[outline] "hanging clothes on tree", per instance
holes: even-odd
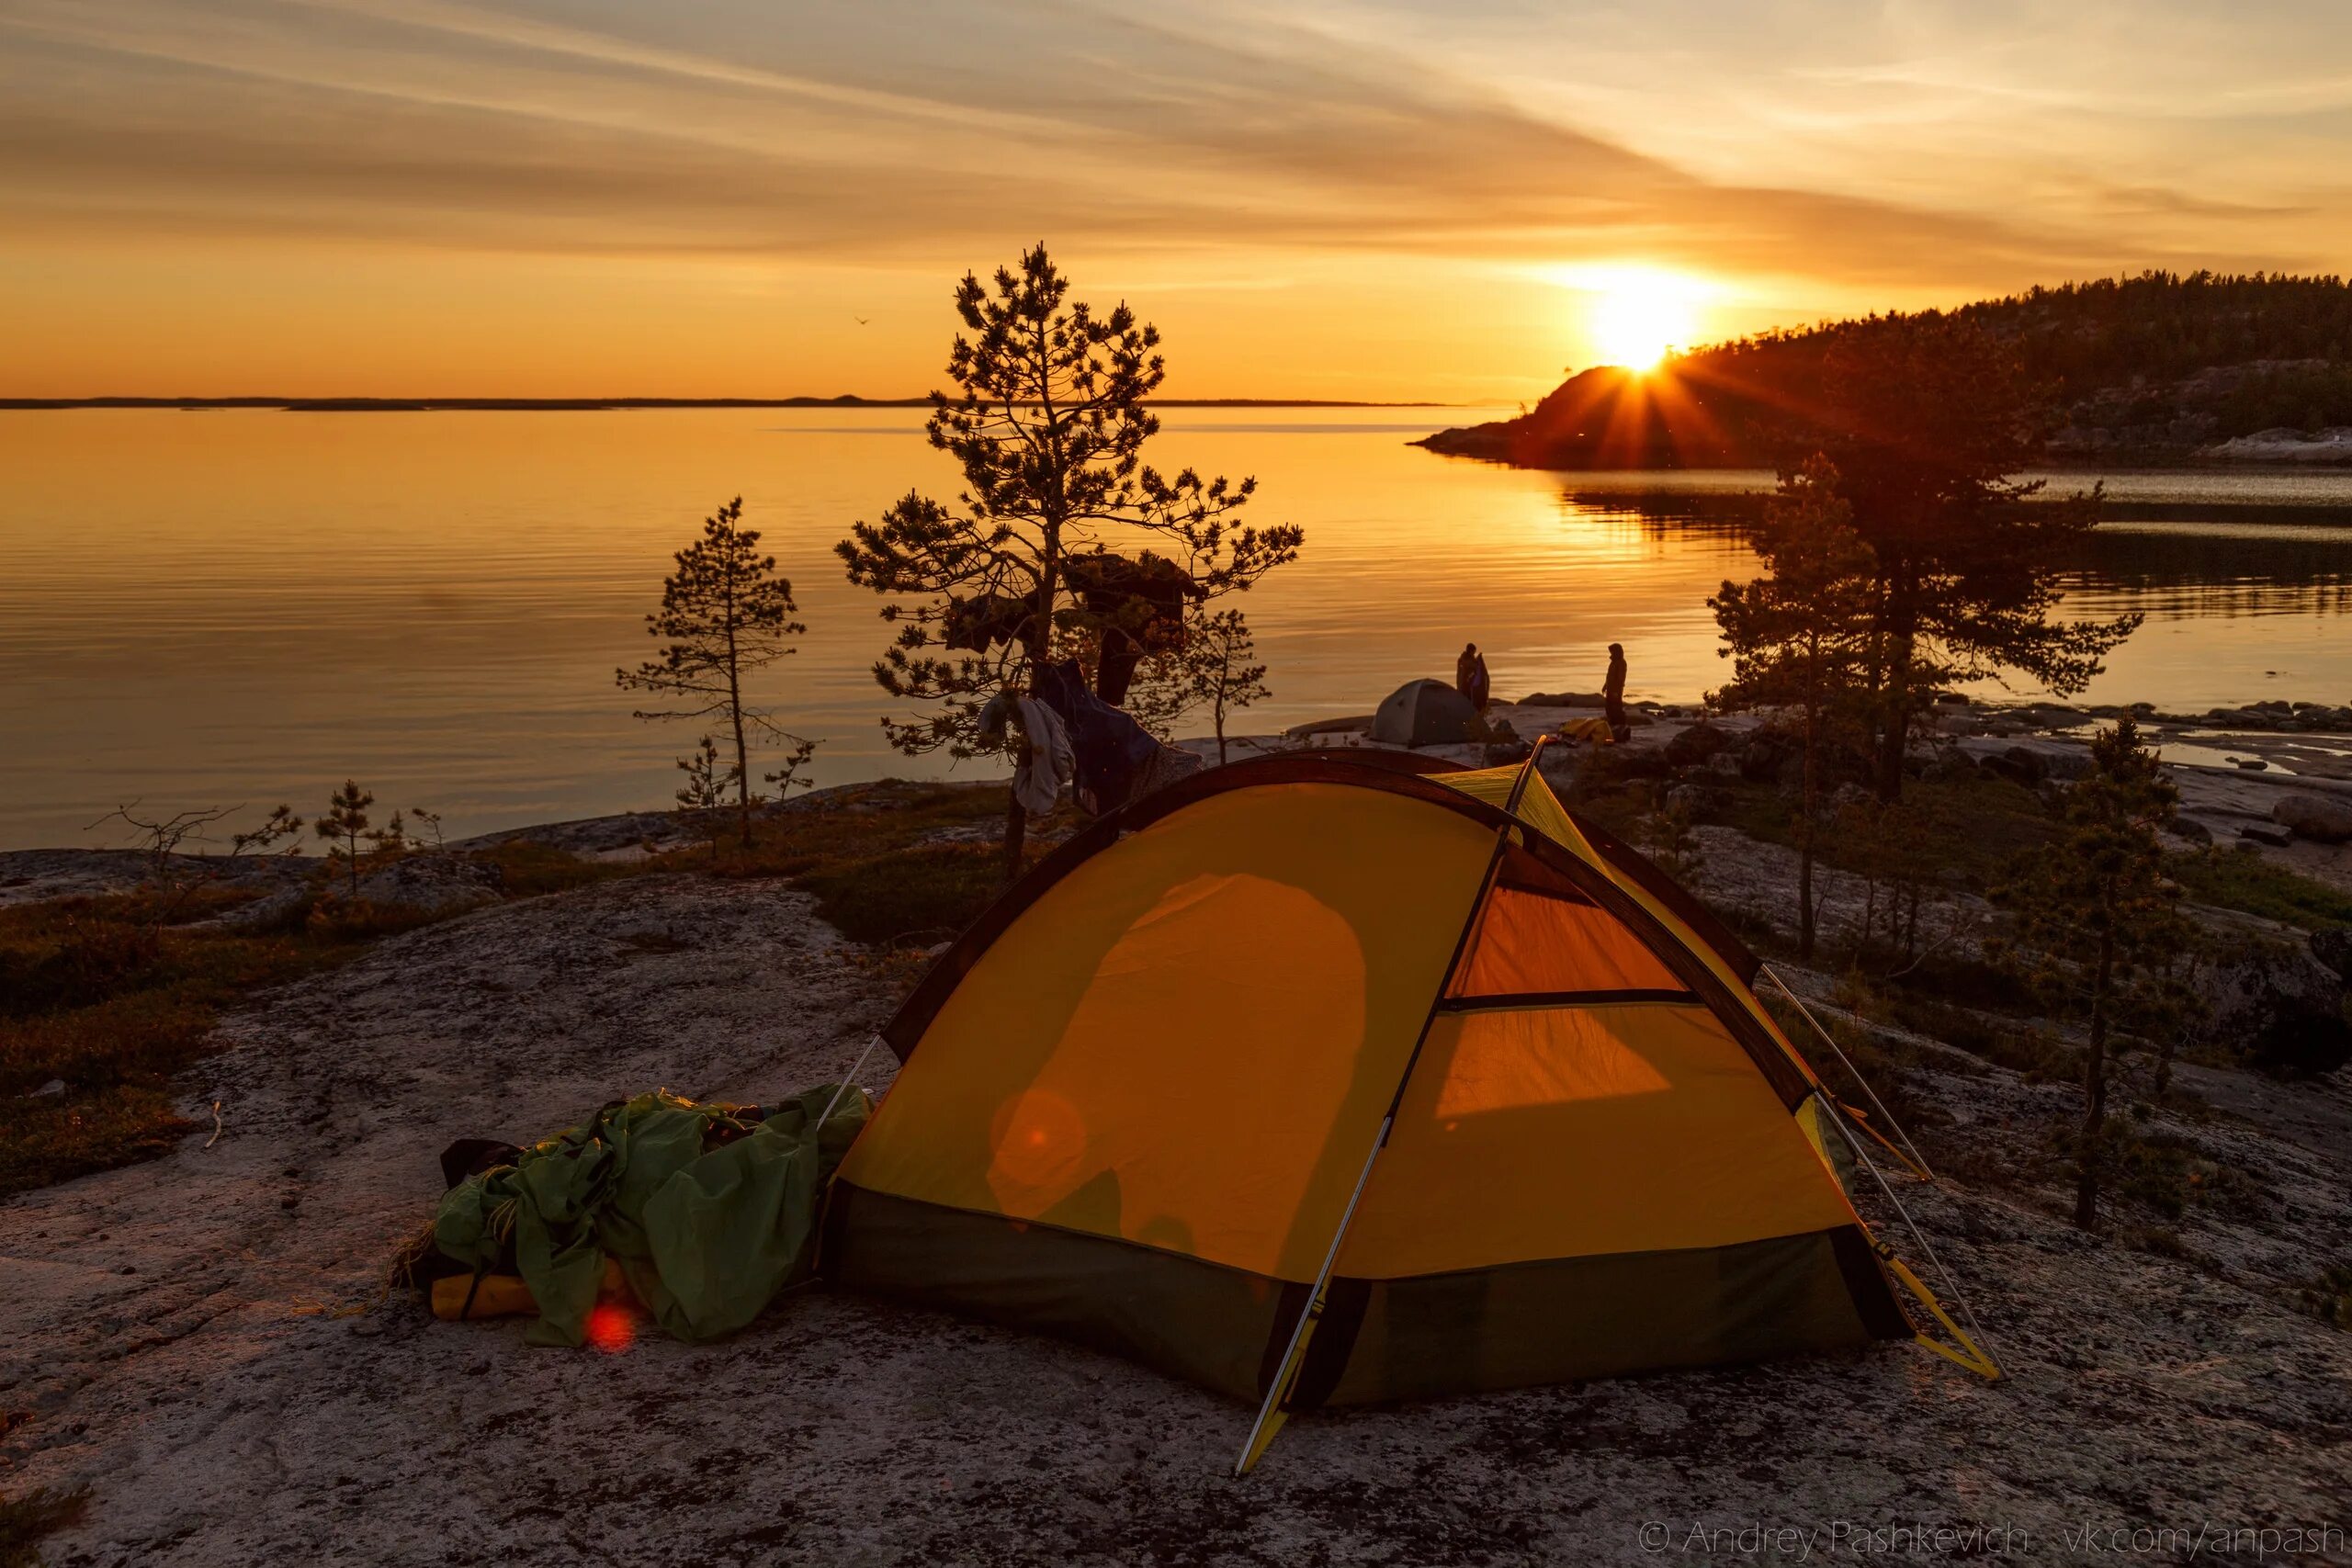
[[[1182,566],[1148,550],[1132,559],[1101,548],[1067,557],[1063,563],[1065,581],[1102,637],[1094,694],[1114,706],[1124,702],[1137,666],[1145,656],[1182,647],[1185,639],[1187,602],[1204,600],[1207,593]]]
[[[1078,660],[1044,666],[1037,673],[1035,694],[1063,720],[1077,765],[1072,796],[1086,812],[1098,816],[1200,769],[1200,760],[1190,753],[1163,745],[1126,714],[1089,692]]]
[[[1029,742],[1029,750],[1015,771],[1013,795],[1028,814],[1043,816],[1054,810],[1061,789],[1075,778],[1076,761],[1069,732],[1057,712],[1035,697],[1006,691],[999,694],[983,707],[978,717],[979,733],[986,739],[1002,739],[1008,722],[1017,722]]]
[[[999,640],[1010,648],[1020,639],[1035,610],[1026,599],[991,593],[948,601],[944,614],[943,640],[946,649],[984,653]]]

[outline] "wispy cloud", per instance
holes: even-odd
[[[1776,299],[1917,300],[2141,265],[2321,265],[2351,243],[2352,19],[2316,0],[2222,17],[2188,1],[1657,0],[1640,8],[1498,0],[1431,7],[1404,0],[1169,0],[1149,8],[1105,0],[862,0],[854,6],[759,0],[0,0],[0,248],[230,243],[256,257],[315,242],[392,251],[943,270],[1046,236],[1164,291],[1243,299],[1345,273],[1369,288],[1382,265],[1497,269],[1624,258],[1770,282]]]
[[[1711,181],[1610,139],[1535,115],[1471,80],[1370,42],[1343,47],[1326,30],[1175,10],[1154,15],[1028,3],[940,10],[881,0],[775,45],[711,34],[720,17],[705,10],[676,41],[473,6],[353,0],[223,0],[203,8],[122,0],[98,13],[57,0],[23,0],[5,14],[9,107],[0,112],[0,190],[21,222],[265,235],[376,234],[391,241],[549,250],[786,253],[929,247],[939,237],[1051,233],[1144,251],[1241,245],[1532,254],[1645,245],[1723,265],[1860,278],[2091,259],[2096,243],[2058,225],[1787,185]],[[797,43],[802,64],[785,70],[761,57]]]

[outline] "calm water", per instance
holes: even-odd
[[[330,415],[94,411],[0,415],[0,847],[98,842],[85,827],[118,799],[164,806],[288,800],[308,814],[346,773],[375,788],[382,803],[441,809],[453,833],[666,803],[694,730],[635,722],[611,672],[647,650],[639,626],[675,550],[714,506],[738,491],[795,585],[809,633],[759,694],[790,727],[820,739],[824,781],[944,768],[896,758],[882,745],[869,664],[887,640],[874,597],[844,583],[830,545],[912,486],[952,496],[951,466],[922,444],[915,412],[760,411]],[[1259,729],[1369,707],[1406,678],[1448,674],[1465,638],[1486,649],[1498,694],[1599,685],[1608,640],[1627,644],[1634,694],[1686,699],[1723,679],[1705,596],[1752,566],[1745,547],[1685,503],[1770,480],[1754,475],[1555,475],[1446,460],[1404,445],[1411,435],[1502,411],[1193,411],[1169,412],[1155,460],[1261,479],[1257,519],[1305,525],[1306,555],[1245,599],[1277,695],[1248,722]],[[2352,569],[2351,474],[2111,475],[2109,490],[2132,519],[2102,530],[2074,576],[2070,605],[2086,615],[2143,609],[2151,618],[2091,697],[2197,706],[2269,696],[2352,698],[2345,614]]]

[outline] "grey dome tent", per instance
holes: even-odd
[[[1468,698],[1453,685],[1439,680],[1422,679],[1406,683],[1382,702],[1374,718],[1370,735],[1377,741],[1411,746],[1463,743],[1470,738],[1466,727],[1477,716]]]

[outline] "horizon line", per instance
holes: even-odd
[[[0,397],[0,411],[15,412],[91,409],[271,410],[291,412],[591,412],[605,410],[725,408],[931,408],[933,397],[872,398],[854,393],[830,396],[743,397],[548,397],[279,396],[274,395],[189,396],[108,395],[55,398]],[[1516,400],[1457,401],[1453,400],[1260,397],[1148,399],[1147,408],[1348,408],[1442,409],[1510,406]]]

